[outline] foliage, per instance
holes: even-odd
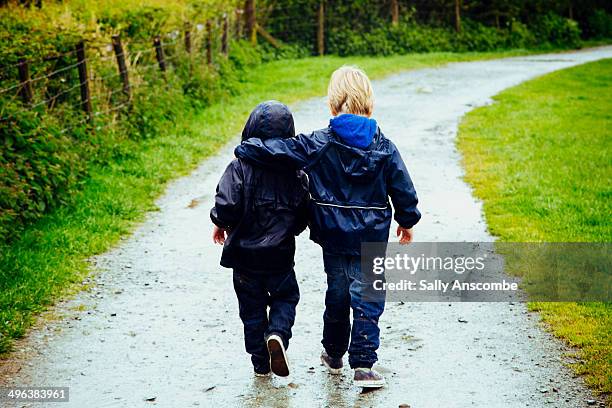
[[[598,9],[593,11],[588,20],[587,30],[593,38],[600,39],[607,39],[612,38],[612,14],[606,13],[603,9]]]
[[[476,195],[484,201],[484,210],[490,230],[504,242],[611,242],[612,226],[609,221],[612,205],[609,178],[612,168],[609,157],[612,146],[609,131],[612,125],[612,101],[609,96],[612,91],[612,58],[553,73],[505,91],[495,97],[496,103],[470,112],[460,126],[458,145],[463,154],[467,181],[474,187]],[[612,393],[612,304],[538,303],[530,306],[535,310],[539,310],[553,332],[572,346],[580,347],[580,357],[574,366],[577,372],[586,375],[586,382],[602,393]]]
[[[340,55],[381,55],[404,54],[410,52],[423,52],[446,51],[464,52],[469,51],[487,51],[517,48],[532,48],[539,44],[539,46],[574,47],[579,44],[579,32],[574,22],[558,17],[551,17],[542,21],[537,34],[528,29],[526,25],[517,21],[512,22],[508,29],[501,30],[469,20],[463,21],[463,28],[461,33],[457,33],[451,28],[428,26],[414,23],[409,21],[395,26],[388,26],[377,28],[368,32],[343,31],[331,28],[328,33],[328,52]]]
[[[535,36],[531,30],[524,24],[516,20],[512,20],[509,24],[509,32],[507,38],[507,46],[510,48],[529,48],[533,47],[537,44]]]
[[[572,2],[549,0],[526,2],[522,0],[500,1],[464,0],[460,9],[461,21],[461,32],[455,32],[455,2],[451,0],[398,0],[400,16],[398,27],[390,24],[391,14],[390,1],[370,0],[347,1],[343,0],[326,0],[325,5],[325,48],[328,53],[343,55],[385,55],[415,51],[446,51],[506,49],[517,46],[534,47],[576,47],[580,45],[581,28],[585,28],[585,38],[610,38],[608,27],[612,4],[601,0],[587,0],[583,2]],[[263,2],[262,18],[267,30],[279,39],[292,44],[299,44],[313,54],[317,53],[316,38],[319,4],[319,0],[268,0]]]
[[[38,219],[48,209],[65,203],[78,190],[78,182],[84,171],[81,158],[88,150],[87,145],[61,133],[55,125],[44,125],[39,111],[24,110],[14,104],[9,104],[4,106],[4,111],[11,119],[0,122],[0,134],[3,135],[0,148],[0,228],[0,237],[8,236],[9,232],[14,232],[16,225]]]
[[[534,31],[537,39],[542,42],[547,42],[555,46],[562,46],[577,47],[580,43],[580,29],[575,21],[561,17],[553,13],[549,13],[540,17],[534,26]]]
[[[202,50],[204,33],[194,29],[192,55],[186,52],[175,32],[163,36],[168,67],[167,75],[160,75],[152,48],[152,37],[169,29],[173,14],[160,5],[130,8],[129,0],[122,10],[103,9],[96,23],[84,23],[84,16],[76,12],[69,13],[55,5],[44,11],[30,10],[15,6],[0,10],[1,39],[0,52],[4,66],[0,80],[0,89],[7,90],[0,94],[0,224],[0,242],[15,238],[25,226],[57,207],[69,203],[88,175],[91,165],[129,155],[135,141],[157,137],[166,124],[178,121],[187,110],[204,108],[235,93],[248,69],[262,62],[264,54],[271,58],[277,57],[242,41],[231,42],[232,55],[229,59],[219,54],[219,44],[215,44],[213,65],[209,65]],[[96,112],[93,123],[87,125],[79,103],[79,84],[74,47],[83,38],[87,39],[88,66],[94,78],[91,84],[92,104]],[[112,51],[107,48],[112,33],[121,33],[130,73],[132,99],[128,109]],[[16,64],[20,55],[29,58],[34,96],[31,109],[20,101]],[[57,13],[57,19],[49,19],[48,14]],[[70,4],[77,9],[80,3]]]

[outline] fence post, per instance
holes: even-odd
[[[185,23],[184,38],[184,43],[185,49],[188,54],[191,54],[192,49],[191,34],[191,28],[189,23]]]
[[[119,72],[122,81],[123,87],[123,92],[127,98],[128,102],[131,101],[131,93],[129,81],[129,77],[127,67],[125,61],[125,56],[121,40],[119,35],[112,35],[112,43],[113,49],[115,54]]]
[[[399,5],[398,0],[391,0],[391,9],[392,25],[396,26],[399,22]]]
[[[222,54],[227,55],[228,55],[229,39],[229,17],[227,13],[224,13],[223,18],[223,26],[221,42],[221,50]]]
[[[27,60],[23,58],[20,58],[18,63],[19,79],[21,84],[20,93],[24,103],[29,104],[32,102],[33,96],[32,85],[29,70],[29,64]]]
[[[239,9],[235,9],[235,35],[236,39],[241,39],[242,37],[242,27],[241,25],[243,10]]]
[[[213,60],[212,51],[213,35],[212,28],[212,24],[211,20],[207,20],[206,25],[206,54],[207,62],[208,64],[212,64]]]
[[[90,94],[88,73],[87,68],[85,50],[85,45],[84,41],[80,41],[76,46],[76,52],[78,68],[78,72],[80,84],[81,102],[82,108],[87,115],[90,123],[93,121],[93,113]]]
[[[255,45],[257,41],[256,26],[256,5],[255,0],[246,0],[245,7],[245,14],[246,26],[245,24],[247,38]]]
[[[166,65],[166,64],[163,50],[160,37],[158,36],[157,35],[154,39],[154,46],[156,54],[156,58],[161,72],[163,73],[165,79]]]
[[[455,0],[455,29],[459,34],[462,30],[461,21],[461,14],[462,0]]]
[[[318,55],[324,55],[324,29],[325,11],[324,0],[321,0],[319,3],[318,17],[317,36],[317,45]]]

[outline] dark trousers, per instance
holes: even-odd
[[[273,333],[280,335],[286,348],[292,335],[291,330],[295,320],[296,306],[300,297],[298,284],[293,270],[287,273],[264,275],[256,275],[242,272],[234,268],[233,282],[239,305],[239,314],[244,326],[244,337],[246,350],[251,356],[251,360],[256,372],[269,372],[269,357],[265,341],[266,337]]]
[[[371,284],[371,278],[361,273],[360,256],[331,254],[324,251],[323,255],[325,271],[327,275],[327,287],[325,303],[323,338],[322,343],[328,355],[339,358],[343,356],[348,348],[350,368],[370,368],[377,360],[376,350],[380,346],[378,320],[384,310],[384,298],[378,297],[378,301],[364,300],[363,294]],[[353,312],[353,322],[351,331],[350,312],[351,308]]]

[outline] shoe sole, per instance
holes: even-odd
[[[383,380],[365,380],[363,381],[354,381],[354,385],[358,387],[367,388],[381,388],[385,386],[387,381]]]
[[[270,359],[271,371],[276,375],[282,377],[287,377],[289,374],[289,368],[286,353],[283,345],[280,338],[277,336],[272,336],[267,340],[267,345],[268,351],[270,355]]]
[[[341,368],[331,368],[322,356],[320,358],[321,362],[327,369],[330,374],[335,375],[340,375],[342,370]]]

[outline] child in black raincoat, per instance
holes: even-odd
[[[266,168],[235,158],[226,169],[217,187],[214,206],[210,214],[215,226],[213,236],[215,242],[224,245],[221,265],[233,269],[233,282],[239,305],[239,314],[244,326],[245,347],[251,358],[256,376],[266,376],[272,372],[280,376],[287,376],[289,372],[286,354],[300,294],[294,271],[295,237],[306,228],[308,195],[306,175],[302,172],[282,165]],[[269,101],[260,104],[253,110],[242,133],[242,141],[254,137],[263,140],[274,138],[289,138],[295,136],[293,117],[287,106],[275,101]]]

